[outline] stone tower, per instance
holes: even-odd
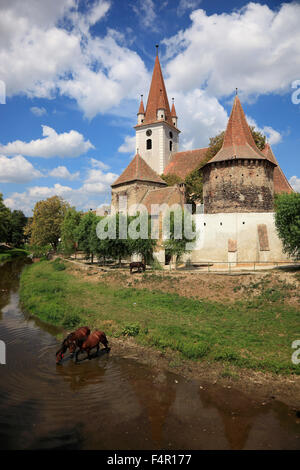
[[[236,95],[226,130],[222,147],[218,153],[203,167],[203,192],[204,212],[208,214],[222,213],[269,212],[273,212],[274,192],[274,186],[273,175],[276,164],[265,154],[258,149],[254,141],[238,96]]]
[[[142,97],[138,114],[138,122],[135,127],[136,133],[136,147],[138,152],[148,165],[158,174],[162,174],[172,155],[178,151],[179,135],[180,131],[177,127],[177,117],[174,102],[170,111],[170,108],[160,64],[158,55],[157,53],[156,57],[146,109],[145,111]]]

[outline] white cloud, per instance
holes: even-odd
[[[26,183],[43,176],[41,172],[35,169],[32,164],[25,159],[22,155],[18,155],[12,158],[9,158],[3,155],[0,155],[0,183]]]
[[[177,8],[177,12],[178,16],[180,16],[184,15],[187,11],[196,9],[196,7],[197,9],[202,1],[203,0],[180,0]]]
[[[267,139],[266,139],[269,144],[272,145],[276,145],[277,143],[281,142],[282,138],[282,134],[278,131],[274,129],[270,126],[265,126],[261,128],[259,127],[254,119],[249,116],[247,116],[247,121],[249,125],[250,126],[254,126],[256,130],[260,132],[264,135],[265,135]]]
[[[97,160],[93,158],[91,158],[90,161],[91,166],[94,168],[98,168],[104,170],[106,170],[110,168],[109,165],[108,165],[103,162],[99,160]]]
[[[13,155],[20,154],[32,157],[38,157],[49,158],[58,156],[59,157],[77,157],[85,153],[90,149],[94,147],[89,140],[85,141],[83,135],[74,130],[60,134],[58,134],[55,130],[48,126],[42,125],[44,139],[33,140],[27,143],[19,140],[4,145],[0,145],[0,151],[6,155]]]
[[[200,89],[196,89],[187,93],[174,93],[171,95],[175,97],[175,105],[177,114],[179,117],[178,122],[178,126],[182,133],[180,136],[180,148],[186,150],[208,146],[209,142],[209,138],[214,136],[226,128],[228,117],[227,113],[223,107],[215,97],[211,96],[206,92]]]
[[[84,210],[97,207],[100,203],[110,203],[111,183],[117,179],[118,175],[111,172],[106,172],[101,169],[89,168],[82,185],[78,188],[74,188],[56,183],[52,186],[34,186],[21,193],[15,192],[5,199],[5,204],[12,209],[20,209],[27,215],[31,215],[31,212],[36,202],[47,198],[56,195],[60,196],[78,209]],[[92,158],[91,167],[96,162],[103,163]]]
[[[49,172],[49,176],[55,177],[61,179],[66,179],[72,181],[78,179],[80,175],[80,173],[79,171],[72,174],[69,171],[65,166],[58,166]]]
[[[136,137],[127,135],[126,137],[125,135],[124,143],[118,148],[118,152],[123,153],[131,153],[136,151]]]
[[[299,178],[296,176],[292,176],[289,180],[289,182],[292,187],[295,191],[300,193],[300,178]]]
[[[157,21],[157,16],[155,10],[155,5],[153,0],[136,0],[135,4],[132,5],[133,10],[136,14],[140,22],[143,26],[147,28],[151,28],[154,31],[158,31],[158,28],[156,23]]]
[[[92,193],[101,193],[105,192],[116,179],[117,179],[118,175],[112,172],[104,173],[100,168],[99,170],[93,169],[89,169],[87,176],[81,189],[83,192]]]
[[[203,9],[195,10],[191,15],[192,24],[187,29],[180,31],[174,36],[163,41],[167,47],[167,57],[174,56],[167,65],[167,72],[169,76],[169,88],[186,92],[204,86],[208,92],[216,96],[229,96],[238,86],[240,96],[245,97],[253,95],[268,93],[279,93],[288,91],[292,80],[299,75],[300,63],[300,31],[299,27],[300,9],[300,3],[283,3],[278,10],[272,10],[266,5],[250,2],[242,10],[208,16]]]
[[[47,112],[45,108],[43,107],[31,107],[30,110],[34,115],[38,116],[42,116],[46,114],[47,114]]]
[[[26,3],[26,8],[21,0],[5,0],[0,7],[0,77],[6,83],[7,97],[23,93],[30,97],[54,97],[58,93],[66,95],[77,101],[78,105],[89,119],[97,114],[118,106],[123,99],[136,97],[144,83],[148,83],[149,77],[144,64],[138,55],[123,45],[117,44],[125,42],[121,35],[110,29],[104,37],[92,37],[89,28],[103,18],[109,10],[110,2],[103,0],[96,0],[84,15],[76,10],[76,0],[64,0],[60,2],[49,2],[62,4],[50,7],[45,0],[39,2],[32,0]],[[69,25],[64,29],[63,24]]]

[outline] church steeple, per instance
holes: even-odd
[[[141,100],[138,115],[138,122],[135,127],[136,131],[136,145],[142,157],[153,170],[159,174],[162,174],[173,153],[178,151],[179,134],[180,132],[177,127],[177,118],[174,103],[171,112],[166,89],[159,59],[158,50],[158,46],[156,46],[156,54],[150,88],[147,101],[146,109],[144,109],[143,99]]]
[[[165,111],[165,116],[164,120],[170,124],[173,125],[169,103],[165,85],[160,63],[158,54],[157,53],[155,60],[150,89],[146,108],[145,117],[144,123],[149,124],[158,120],[158,110],[163,108]]]

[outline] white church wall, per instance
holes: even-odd
[[[281,242],[277,235],[274,218],[274,213],[220,213],[216,214],[198,214],[194,216],[197,231],[199,235],[195,248],[190,255],[193,262],[210,261],[229,262],[227,261],[242,263],[242,262],[265,261],[288,261],[289,259],[287,255],[283,253]],[[258,225],[265,226],[268,245],[267,250],[259,240]],[[233,247],[236,243],[236,251]]]

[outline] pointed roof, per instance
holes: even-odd
[[[293,188],[292,188],[284,174],[282,170],[278,164],[277,160],[270,146],[267,142],[262,152],[268,159],[277,165],[274,169],[274,191],[275,193],[279,193],[283,192],[290,193],[294,192]]]
[[[175,109],[174,98],[172,98],[172,106],[171,113],[171,117],[173,117],[177,118],[176,110]]]
[[[164,175],[168,175],[173,174],[178,176],[184,181],[187,175],[200,166],[205,159],[208,148],[200,148],[198,149],[190,150],[178,152],[174,153],[171,158],[164,170]]]
[[[236,95],[225,133],[222,147],[219,151],[208,163],[209,164],[215,162],[240,158],[245,159],[268,160],[275,165],[274,161],[271,160],[258,149],[256,145],[249,127],[242,107],[238,95]]]
[[[166,109],[165,119],[169,124],[173,126],[169,104],[166,90],[161,68],[159,59],[158,55],[156,55],[152,78],[147,104],[145,115],[144,124],[149,124],[157,121],[157,109],[162,108]]]
[[[158,183],[165,186],[168,184],[164,181],[160,177],[145,161],[138,153],[135,156],[123,172],[111,186],[112,187],[131,182],[136,181],[144,181]]]
[[[139,109],[138,114],[145,114],[144,106],[143,101],[143,95],[141,95],[141,100]]]

